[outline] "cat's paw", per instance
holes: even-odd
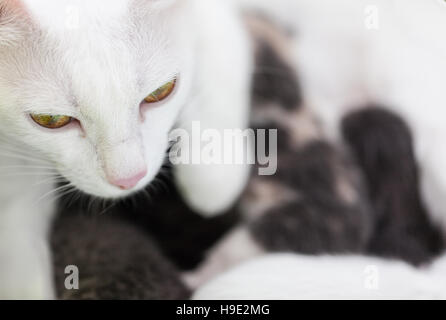
[[[229,209],[233,205],[240,195],[245,187],[248,180],[250,169],[248,165],[180,165],[175,167],[175,177],[176,183],[185,201],[192,209],[205,216],[215,216]]]

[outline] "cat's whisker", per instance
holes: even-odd
[[[148,188],[144,189],[144,194],[147,199],[149,203],[153,203],[153,198],[149,191],[146,189]]]
[[[49,164],[49,161],[48,161],[41,159],[36,158],[30,155],[23,154],[13,153],[0,152],[0,156],[2,157],[20,160],[24,160],[29,162],[36,163]]]
[[[1,172],[0,170],[0,176],[3,177],[18,177],[22,176],[37,177],[44,175],[46,176],[55,175],[54,173],[50,171],[46,172],[39,171],[41,172],[34,171],[24,172],[26,171],[14,172],[9,171],[7,172]]]
[[[0,149],[0,156],[2,157],[16,159],[21,159],[30,162],[42,163],[43,164],[51,165],[52,163],[50,160],[46,159],[36,156],[36,154],[32,153],[27,153],[21,152],[14,150]]]
[[[32,151],[28,150],[22,146],[10,144],[0,143],[0,150],[10,151],[22,154],[32,155],[30,154],[36,153],[34,152],[30,152]]]
[[[41,170],[56,171],[56,169],[55,168],[50,166],[32,165],[26,165],[15,164],[11,165],[4,165],[0,166],[0,169],[4,169],[8,170],[15,169],[23,170],[27,170],[27,169],[32,171],[32,170],[36,171]]]
[[[59,176],[54,176],[47,179],[42,180],[34,184],[34,186],[36,186],[48,183],[58,183],[66,181],[67,180],[63,177]]]
[[[101,206],[103,208],[105,200],[106,201],[108,200],[94,197],[89,197],[89,202],[87,208],[87,212],[91,215],[95,215],[100,210],[99,207]],[[102,200],[102,205],[101,203]],[[101,214],[100,212],[99,215]]]
[[[92,197],[91,196],[88,200],[87,209],[87,213],[91,214],[91,208],[93,201],[94,203],[94,198]]]
[[[65,197],[70,195],[76,192],[76,189],[74,188],[67,188],[65,191],[55,194],[51,197],[50,196],[48,200],[56,203]]]
[[[23,147],[23,144],[19,143],[15,144],[16,143],[6,142],[2,142],[4,143],[0,143],[0,150],[5,150],[26,155],[29,155],[43,160],[47,160],[39,156],[39,152],[36,150],[30,150],[26,148]]]
[[[111,204],[104,209],[98,214],[99,216],[104,215],[104,214],[115,206],[117,205],[118,201],[111,200]],[[104,198],[102,205],[104,207],[106,201]]]
[[[75,188],[74,188],[73,192],[60,198],[62,198],[65,196],[69,196],[65,199],[64,206],[69,207],[70,207],[75,203],[79,201],[83,195],[81,191],[79,189]]]
[[[73,188],[74,186],[70,183],[53,189],[46,193],[37,200],[37,203],[39,203],[47,198],[53,194],[66,189]]]
[[[68,195],[76,191],[76,188],[72,186],[69,187],[71,188],[68,188],[65,190],[61,192],[56,194],[51,200],[55,202],[67,195]]]
[[[104,199],[93,197],[89,197],[89,202],[87,208],[87,212],[91,215],[100,215],[106,212],[108,209],[104,210],[105,203],[108,201],[113,201],[111,200]],[[113,205],[109,207],[111,208],[114,204]]]
[[[37,172],[38,174],[39,170],[46,170],[49,172],[53,172],[57,171],[53,168],[55,167],[38,166],[22,165],[13,165],[9,166],[0,166],[0,170],[30,170],[32,171],[33,170]]]
[[[159,179],[157,176],[144,190],[144,194],[150,203],[152,203],[154,198],[154,193],[155,195],[158,191],[155,185],[158,181]]]
[[[80,190],[76,189],[71,198],[70,202],[67,204],[70,206],[72,205],[77,201],[82,198],[83,194]]]

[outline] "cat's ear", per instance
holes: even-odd
[[[30,26],[29,16],[27,12],[23,3],[19,0],[0,0],[0,46],[9,45],[13,44],[21,38],[29,28]]]

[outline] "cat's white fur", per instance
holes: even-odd
[[[214,0],[175,1],[171,0],[121,0],[99,1],[0,0],[7,17],[0,22],[0,175],[0,298],[53,298],[53,294],[47,234],[54,208],[55,174],[61,174],[77,189],[99,197],[120,198],[140,190],[153,180],[165,159],[169,131],[178,123],[186,128],[191,120],[200,120],[203,128],[242,129],[247,126],[251,64],[249,42],[229,2]],[[176,179],[190,205],[204,214],[215,214],[231,205],[247,180],[248,168],[243,166],[184,166],[175,168]],[[50,130],[39,127],[29,117],[29,112],[70,115],[81,121],[58,130]],[[163,104],[149,108],[142,117],[139,104],[150,93],[178,75],[176,90]],[[110,178],[125,179],[146,170],[147,174],[132,190],[123,190],[109,183]]]
[[[422,299],[446,299],[446,258],[442,258],[432,266],[420,270],[401,262],[357,256],[327,256],[315,257],[290,254],[280,254],[265,256],[245,263],[219,276],[195,292],[194,300],[269,300],[290,299],[295,300],[318,299],[347,299],[351,300],[378,299],[407,299],[411,300]]]

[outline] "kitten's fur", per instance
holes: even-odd
[[[412,134],[407,124],[398,116],[375,105],[361,105],[356,107],[365,109],[348,115],[342,123],[342,133],[346,143],[340,148],[324,132],[324,121],[318,123],[318,114],[312,114],[313,108],[306,108],[305,91],[300,91],[290,58],[293,36],[264,18],[256,19],[250,16],[249,21],[255,41],[258,45],[256,74],[254,84],[254,107],[253,112],[254,126],[273,128],[279,128],[278,171],[275,177],[253,178],[242,201],[241,211],[246,220],[211,251],[208,258],[195,273],[187,274],[186,279],[193,287],[197,287],[223,270],[250,258],[269,252],[294,252],[314,254],[355,252],[402,259],[416,265],[423,265],[442,252],[444,246],[443,237],[439,228],[431,221],[420,194],[418,165],[414,155]]]
[[[349,252],[363,252],[371,235],[373,222],[368,199],[361,174],[350,157],[345,151],[330,144],[324,136],[317,119],[303,102],[296,74],[290,60],[290,39],[285,30],[266,18],[248,14],[246,21],[256,48],[256,66],[253,84],[253,96],[252,127],[257,128],[278,128],[278,169],[276,175],[269,177],[252,177],[246,191],[242,196],[239,210],[243,218],[241,223],[222,239],[210,252],[208,259],[194,272],[186,274],[186,280],[194,289],[220,272],[247,259],[269,252],[284,252],[292,251],[311,254]]]
[[[446,43],[440,40],[446,25],[446,8],[443,1],[431,0],[360,0],[356,1],[344,0],[331,1],[325,0],[280,0],[273,3],[267,0],[237,0],[245,7],[266,13],[271,17],[289,26],[296,31],[293,41],[293,60],[297,69],[306,101],[317,114],[330,138],[340,137],[339,123],[345,114],[363,105],[372,104],[384,105],[407,120],[414,134],[416,155],[422,170],[421,181],[426,202],[435,219],[444,226],[446,220],[445,207],[446,177],[445,172],[446,154],[443,141],[446,134],[444,124],[444,106],[446,102],[443,86],[446,75]]]
[[[343,136],[356,156],[357,162],[364,173],[370,199],[373,206],[373,232],[367,246],[367,252],[391,258],[400,258],[416,265],[425,263],[442,252],[444,248],[444,237],[440,227],[433,222],[422,198],[420,192],[420,171],[414,155],[412,134],[406,123],[398,116],[377,106],[369,106],[364,110],[354,112],[343,119],[342,126]]]
[[[78,211],[69,212],[65,211],[55,222],[52,235],[52,245],[55,269],[54,270],[57,294],[60,299],[149,299],[188,299],[190,294],[180,279],[176,268],[162,255],[157,247],[149,237],[139,228],[113,216],[113,210],[106,215],[90,217]],[[65,287],[65,280],[68,275],[65,272],[65,267],[75,265],[79,271],[79,288],[75,290],[70,290]]]
[[[59,174],[71,182],[60,191],[74,187],[92,195],[108,198],[121,198],[145,187],[157,174],[164,160],[168,142],[168,133],[176,124],[187,128],[192,120],[200,120],[202,128],[220,129],[245,128],[249,109],[249,88],[251,68],[249,45],[240,23],[229,2],[213,0],[176,1],[172,0],[126,0],[100,1],[0,0],[0,163],[2,170],[0,181],[0,298],[54,298],[47,240],[47,232],[54,209],[54,190]],[[215,214],[230,206],[243,188],[249,173],[246,166],[182,166],[175,167],[175,179],[188,203],[202,214]],[[140,102],[151,92],[177,75],[178,80],[175,92],[163,105],[147,110],[144,116],[140,115]],[[65,128],[52,131],[39,127],[29,119],[29,112],[68,115],[80,120],[81,126],[74,122]],[[125,179],[145,170],[148,174],[131,190],[122,190],[108,183],[107,178]],[[67,5],[78,11],[79,21],[71,22]]]

